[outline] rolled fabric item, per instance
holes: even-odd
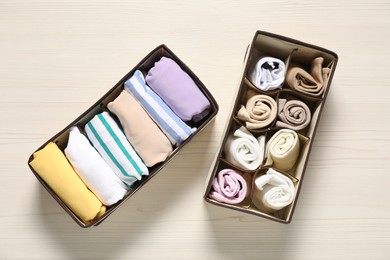
[[[255,182],[252,198],[253,204],[261,211],[265,213],[272,213],[285,207],[291,204],[294,198],[295,194],[294,186],[292,182],[289,178],[282,174],[270,168],[265,175],[258,177]]]
[[[154,123],[146,112],[131,94],[124,90],[123,90],[118,97],[107,105],[108,109],[117,116],[121,124],[127,138],[146,166],[150,167],[165,160],[172,152],[172,146],[169,140],[156,124]]]
[[[247,194],[247,184],[244,178],[237,172],[231,169],[222,169],[215,178],[212,183],[212,189],[209,195],[209,197],[217,201],[226,203],[231,204],[237,204],[242,202],[245,198]]]
[[[135,98],[142,106],[149,115],[153,121],[157,124],[167,137],[174,146],[179,145],[187,139],[190,135],[196,131],[196,128],[191,128],[185,123],[166,105],[162,99],[147,86],[143,75],[141,71],[137,70],[132,77],[129,78],[125,83],[125,90],[132,94]]]
[[[277,106],[276,102],[272,97],[265,95],[253,95],[247,100],[246,105],[242,105],[237,114],[237,118],[245,123],[245,125],[248,129],[252,130],[264,128],[268,126],[273,122],[276,117],[277,113]]]
[[[105,206],[111,206],[123,198],[127,191],[127,187],[126,186],[113,171],[110,167],[99,154],[84,135],[80,133],[79,129],[76,127],[72,127],[69,135],[68,144],[65,150],[65,154],[76,172],[86,185],[98,198]]]
[[[251,72],[249,76],[250,81],[258,88],[264,91],[268,91],[273,90],[281,86],[284,80],[285,76],[285,65],[283,61],[279,59],[271,57],[263,57],[256,63]]]
[[[320,96],[323,94],[330,71],[330,68],[323,68],[322,65],[324,61],[324,57],[317,57],[312,61],[311,70],[310,74],[302,68],[296,66],[292,66],[292,67],[288,69],[286,76],[286,84],[293,89],[300,92],[314,96]]]
[[[85,223],[89,222],[105,213],[106,208],[93,193],[89,190],[76,173],[62,152],[55,143],[49,142],[45,147],[33,154],[33,158],[29,163],[30,165],[35,171],[56,194],[69,208],[69,209]]]
[[[311,114],[310,110],[306,104],[301,101],[297,100],[288,100],[279,98],[278,113],[278,119],[279,119],[276,123],[277,127],[285,128],[289,128],[293,130],[297,131],[301,130],[305,128],[310,124],[311,118]]]
[[[254,170],[258,168],[262,162],[264,157],[265,136],[260,136],[256,139],[246,128],[242,126],[233,133],[234,134],[229,135],[225,144],[224,149],[226,160],[234,165],[242,168],[246,170]]]
[[[198,122],[210,113],[210,103],[209,101],[189,75],[184,71],[180,67],[174,60],[163,56],[148,72],[146,78],[146,82],[183,121],[191,121]]]
[[[85,126],[85,132],[88,138],[102,157],[113,170],[116,175],[126,184],[130,186],[135,182],[141,179],[143,175],[148,175],[149,173],[148,169],[134,150],[117,124],[107,111],[101,113],[94,116]]]
[[[271,139],[267,142],[265,155],[266,159],[265,166],[271,166],[271,165],[275,168],[285,171],[290,170],[295,164],[299,155],[300,151],[300,143],[298,135],[295,131],[288,129],[281,129],[272,136]]]

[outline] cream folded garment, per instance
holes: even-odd
[[[35,171],[56,194],[69,208],[74,214],[80,218],[83,222],[87,223],[100,216],[105,213],[106,208],[93,193],[89,190],[76,173],[62,152],[55,143],[50,142],[42,149],[34,153],[32,161],[29,163]]]
[[[85,126],[85,132],[88,138],[99,153],[120,179],[129,186],[130,186],[139,179],[140,181],[143,175],[148,175],[149,173],[148,169],[134,150],[117,124],[107,111],[93,117]]]
[[[264,157],[265,136],[260,136],[256,139],[245,127],[241,127],[232,134],[228,136],[224,149],[226,160],[234,165],[242,168],[246,170],[254,170],[258,168],[262,162]]]
[[[264,128],[272,124],[277,114],[277,105],[275,101],[272,97],[265,95],[256,95],[252,92],[248,91],[248,99],[245,106],[242,104],[237,114],[237,118],[245,123],[246,127],[251,130],[259,129]]]
[[[285,70],[285,66],[284,62],[278,59],[271,57],[263,57],[256,63],[249,76],[250,81],[258,88],[264,91],[269,91],[277,88],[281,86],[284,80]]]
[[[293,89],[300,92],[314,96],[322,96],[325,86],[326,88],[326,83],[329,76],[330,70],[329,68],[324,68],[322,67],[324,60],[321,56],[312,61],[311,70],[310,74],[302,68],[296,66],[292,66],[292,67],[288,69],[286,76],[286,84]]]
[[[155,123],[154,123],[146,112],[131,94],[123,90],[117,98],[108,104],[108,109],[118,117],[127,138],[147,167],[150,167],[165,160],[172,152],[172,145],[168,139]]]
[[[301,101],[297,100],[288,100],[279,98],[278,115],[278,120],[276,124],[277,127],[285,128],[289,128],[293,130],[297,131],[301,130],[305,128],[310,124],[311,118],[311,114],[310,110],[306,104]]]
[[[286,171],[290,170],[295,164],[299,155],[300,151],[300,141],[298,135],[295,131],[288,129],[281,129],[273,135],[271,139],[267,142],[265,155],[266,159],[265,166],[273,166],[273,167],[281,170]]]
[[[231,169],[222,169],[215,178],[212,183],[212,188],[209,197],[217,201],[226,203],[231,204],[237,204],[242,202],[245,198],[247,194],[247,184],[244,178],[237,172]]]
[[[295,192],[293,183],[289,178],[282,174],[270,168],[265,175],[258,177],[255,182],[252,198],[254,204],[261,212],[268,213],[272,213],[285,207],[292,203],[294,196]]]
[[[79,129],[77,127],[73,127],[69,134],[68,144],[65,150],[65,154],[76,172],[86,185],[99,199],[105,206],[110,206],[122,199],[127,191],[127,187],[112,170],[95,149],[84,135],[80,133]]]

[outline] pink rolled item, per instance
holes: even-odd
[[[282,128],[288,128],[297,131],[301,130],[305,128],[310,124],[311,118],[311,114],[310,110],[306,104],[301,101],[297,100],[293,100],[279,99],[278,114],[278,121],[276,122],[276,126]]]
[[[237,172],[231,169],[222,169],[215,178],[212,183],[212,189],[210,193],[209,197],[217,201],[226,203],[231,204],[238,204],[243,201],[247,194],[247,184],[243,177]]]
[[[291,88],[295,90],[309,95],[318,97],[322,95],[326,86],[327,80],[330,72],[330,68],[324,68],[322,67],[324,60],[321,56],[312,61],[311,70],[310,74],[302,68],[296,66],[292,66],[287,72],[285,80],[286,84]]]

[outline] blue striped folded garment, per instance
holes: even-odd
[[[196,131],[196,128],[191,128],[176,115],[168,106],[150,87],[146,85],[145,79],[141,71],[136,70],[133,76],[128,79],[125,83],[125,90],[131,93],[135,98],[142,106],[152,119],[160,128],[168,138],[173,146],[179,145],[187,139],[190,135]]]
[[[149,173],[148,169],[142,161],[126,138],[124,134],[115,121],[108,112],[105,111],[94,116],[85,126],[85,133],[92,144],[102,157],[112,169],[115,173],[124,183],[130,187],[135,182],[141,179],[143,175],[148,175]]]

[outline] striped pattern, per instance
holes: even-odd
[[[125,82],[125,89],[129,92],[138,100],[149,115],[156,123],[166,135],[170,141],[174,145],[178,145],[185,141],[192,133],[196,131],[196,128],[191,128],[180,119],[163,101],[157,94],[152,91],[150,87],[146,85],[144,77],[141,72],[137,70],[132,77]]]
[[[148,169],[134,150],[117,124],[107,111],[97,115],[85,125],[85,132],[88,138],[99,153],[112,169],[119,178],[130,187],[135,181],[141,180],[142,175],[149,175]]]

